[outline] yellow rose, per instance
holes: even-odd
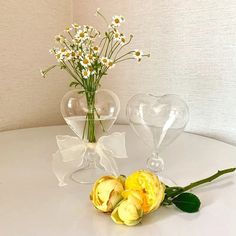
[[[122,194],[124,190],[124,184],[125,178],[122,176],[118,177],[112,176],[103,176],[95,182],[92,191],[90,195],[90,199],[95,207],[99,210],[103,212],[110,212],[116,207],[117,203],[121,201],[123,199]]]
[[[156,175],[151,172],[144,170],[139,170],[128,176],[125,182],[125,189],[137,191],[141,196],[142,197],[142,201],[141,206],[145,214],[146,214],[158,208],[164,199],[165,195],[165,185],[161,183]]]
[[[142,200],[142,198],[139,192],[133,191],[127,190],[129,191],[124,191],[122,195],[126,198],[125,199],[121,201],[118,205],[113,211],[111,215],[112,220],[116,223],[119,224],[124,224],[130,226],[136,225],[137,224],[142,220],[143,214],[143,210],[141,206]]]

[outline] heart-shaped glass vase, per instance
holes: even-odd
[[[131,126],[136,134],[152,149],[152,155],[147,160],[147,168],[154,172],[158,172],[162,171],[164,167],[164,163],[162,158],[160,158],[159,154],[164,148],[175,140],[183,131],[188,121],[189,115],[188,108],[185,102],[176,95],[171,94],[162,96],[157,96],[150,94],[137,94],[128,101],[127,108],[127,117]]]
[[[81,183],[92,183],[99,177],[106,174],[104,169],[99,163],[99,157],[94,150],[97,141],[101,136],[106,135],[116,120],[120,109],[120,102],[118,97],[115,93],[111,91],[106,89],[102,89],[92,92],[87,91],[83,91],[75,89],[66,93],[62,99],[61,104],[61,111],[62,115],[69,127],[73,130],[76,135],[86,143],[88,143],[88,148],[83,158],[83,163],[78,168],[70,177],[75,181]]]

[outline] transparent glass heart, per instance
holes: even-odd
[[[164,166],[164,161],[159,155],[162,150],[176,139],[183,131],[188,121],[189,117],[188,107],[184,101],[180,99],[177,95],[170,94],[159,97],[151,94],[137,94],[128,101],[127,108],[127,117],[131,126],[136,134],[152,149],[152,155],[147,160],[147,168],[154,172],[159,172],[163,170]]]
[[[86,152],[83,158],[83,163],[72,173],[71,178],[75,181],[81,183],[92,183],[99,177],[106,174],[104,168],[100,165],[99,161],[99,157],[95,151],[96,142],[101,136],[106,135],[114,123],[116,119],[120,109],[120,103],[119,99],[115,93],[109,90],[103,89],[92,92],[85,92],[81,93],[81,90],[76,89],[66,93],[62,99],[61,104],[61,113],[63,117],[68,125],[74,132],[78,136],[85,142],[89,144]]]

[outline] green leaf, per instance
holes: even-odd
[[[176,196],[178,192],[179,193],[184,189],[182,187],[174,186],[175,187],[170,187],[166,186],[165,192],[167,196],[167,197],[171,197],[171,196],[176,194]]]
[[[74,81],[70,83],[69,86],[70,87],[74,86],[74,87],[78,86],[78,83]]]
[[[172,200],[173,203],[176,207],[185,212],[192,213],[197,212],[199,210],[201,203],[198,197],[195,195],[191,193],[182,193]]]

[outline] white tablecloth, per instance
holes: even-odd
[[[196,189],[192,191],[199,196],[202,202],[200,212],[192,214],[183,213],[173,207],[167,208],[162,207],[157,211],[145,217],[140,225],[133,227],[117,225],[112,222],[108,215],[95,211],[89,200],[89,193],[92,185],[82,185],[73,183],[64,187],[58,187],[56,179],[51,169],[51,154],[57,150],[55,135],[62,134],[74,134],[65,126],[48,127],[28,129],[5,132],[0,133],[0,236],[84,236],[88,235],[109,236],[122,235],[133,236],[141,235],[176,236],[223,235],[236,236],[236,174],[230,174],[217,180],[213,183]],[[173,179],[180,185],[184,185],[198,179],[206,177],[221,169],[236,166],[236,147],[211,139],[192,134],[184,133],[162,153],[165,160],[165,170],[163,174]],[[145,162],[149,152],[148,148],[138,139],[128,126],[117,125],[112,130],[119,131],[127,131],[127,148],[129,159],[119,161],[119,166],[123,174],[128,174],[137,169],[145,168]]]

